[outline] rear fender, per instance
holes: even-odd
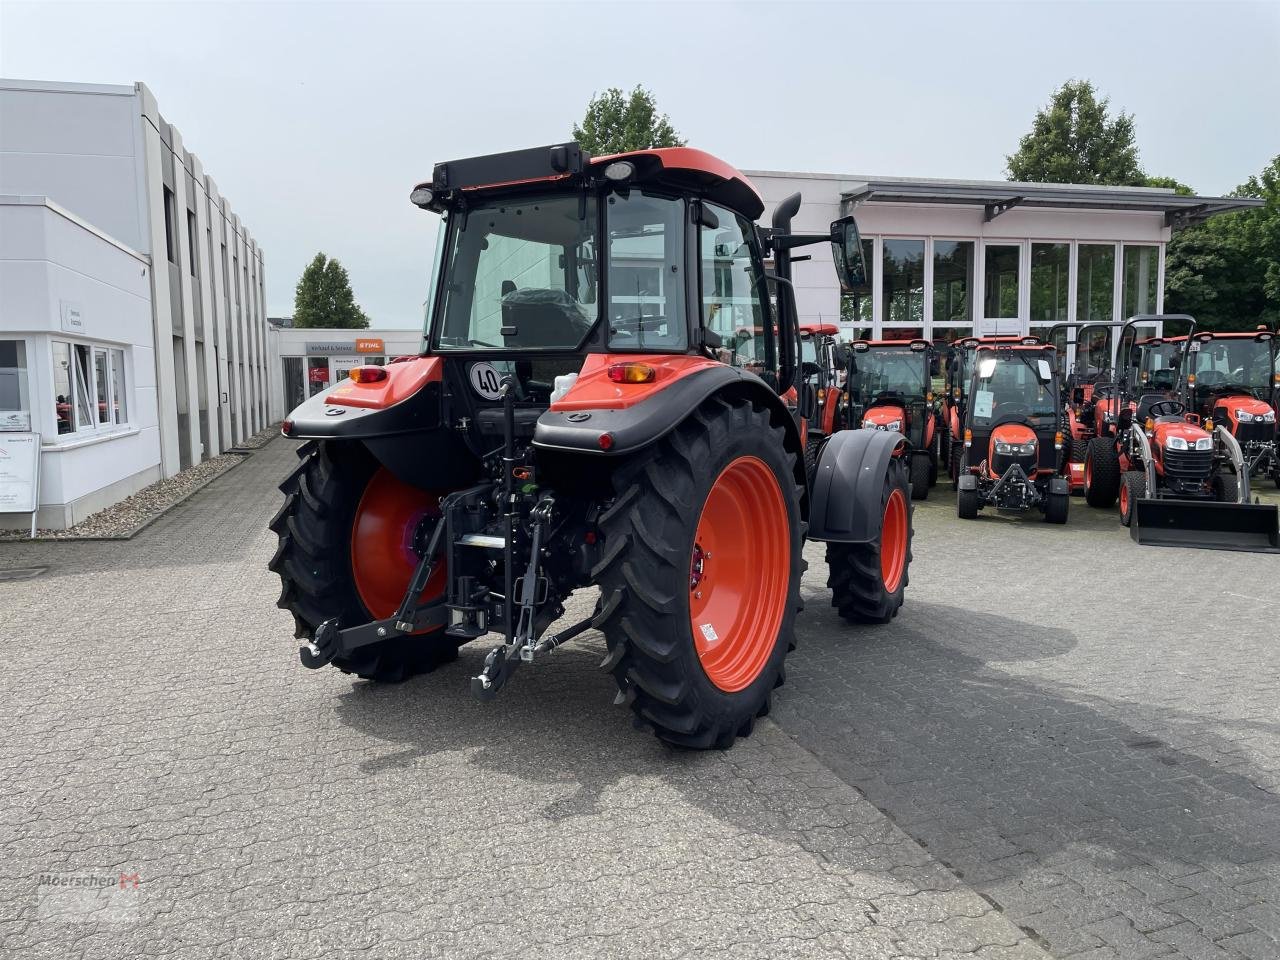
[[[885,473],[896,451],[905,445],[905,438],[898,433],[872,429],[840,431],[825,444],[817,466],[811,499],[808,537],[813,540],[843,543],[860,543],[872,541],[879,535],[883,517],[882,499]]]
[[[362,439],[406,434],[438,427],[440,423],[440,385],[442,377],[442,363],[439,357],[419,357],[409,361],[389,364],[385,367],[387,379],[368,384],[358,384],[349,379],[342,380],[305,401],[289,414],[282,426],[283,435],[297,439],[323,438]]]
[[[705,401],[717,393],[728,399],[746,399],[769,410],[772,424],[785,430],[785,447],[796,456],[795,475],[798,487],[806,488],[802,440],[794,414],[763,380],[753,374],[725,364],[712,362],[645,392],[643,399],[624,407],[552,408],[542,414],[536,425],[533,443],[539,449],[606,459],[619,457],[639,451],[662,439],[690,416]],[[807,517],[807,495],[801,507]]]

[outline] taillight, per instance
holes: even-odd
[[[287,437],[291,436],[295,425],[291,419],[287,419],[283,421],[281,428],[282,434]]]
[[[601,433],[598,437],[598,444],[601,450],[606,451],[610,450],[614,444],[614,436],[610,433]]]
[[[656,369],[648,364],[630,362],[610,364],[607,371],[608,378],[613,382],[620,383],[648,383],[656,380]]]
[[[349,371],[349,376],[352,381],[359,384],[368,384],[386,380],[388,375],[384,367],[373,365],[355,367]]]

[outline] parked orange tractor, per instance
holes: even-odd
[[[798,419],[780,398],[798,382],[800,345],[790,263],[795,247],[830,241],[843,284],[860,285],[865,277],[856,225],[847,217],[822,234],[792,233],[799,194],[778,205],[769,228],[755,224],[765,205],[745,175],[704,152],[688,148],[654,149],[592,159],[574,143],[441,163],[410,200],[442,218],[421,356],[384,367],[363,367],[294,410],[282,425],[286,436],[303,440],[298,467],[282,485],[287,500],[271,524],[280,541],[271,565],[283,582],[280,605],[294,614],[305,667],[334,666],[363,678],[393,681],[453,659],[460,644],[492,634],[498,638],[470,686],[482,700],[495,696],[518,668],[592,628],[602,631],[608,651],[601,666],[616,680],[620,700],[667,742],[694,748],[727,747],[767,712],[795,639],[805,537],[826,541],[832,602],[850,622],[887,622],[901,607],[910,562],[911,506],[898,432],[843,430],[826,441],[810,485]],[[600,598],[589,617],[551,633],[572,591],[597,586]]]

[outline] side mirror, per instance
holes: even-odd
[[[802,361],[801,369],[803,376],[807,378],[817,376],[820,372],[820,367],[816,363],[809,361]]]
[[[867,285],[867,273],[861,240],[855,218],[850,216],[831,223],[831,240],[836,271],[842,287],[847,292],[859,291]]]
[[[1053,378],[1053,373],[1050,363],[1044,359],[1037,360],[1037,370],[1038,376],[1041,382],[1046,383],[1050,382]]]

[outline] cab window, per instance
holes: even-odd
[[[722,207],[707,203],[704,207],[703,223],[699,227],[700,239],[702,314],[704,326],[719,337],[718,357],[724,362],[762,374],[771,367],[776,351],[763,302],[761,283],[763,273],[755,243],[755,234],[749,222]]]
[[[687,345],[687,328],[684,311],[684,202],[634,191],[609,196],[607,203],[608,276],[607,280],[610,347],[614,348],[659,351],[683,351]]]

